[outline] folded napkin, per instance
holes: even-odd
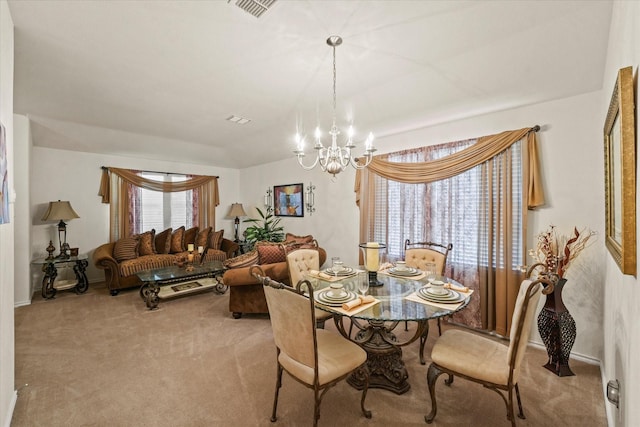
[[[378,270],[380,272],[384,271],[390,268],[392,268],[395,266],[391,263],[387,262],[381,264]]]
[[[342,308],[346,311],[352,310],[353,309],[361,305],[368,304],[376,301],[376,300],[373,296],[369,295],[365,296],[360,296],[354,300],[347,302],[342,304]]]
[[[330,282],[339,281],[357,274],[358,270],[354,270],[351,274],[338,276],[334,275],[328,274],[324,272],[316,270],[310,270],[306,273],[314,277],[316,277]]]
[[[462,286],[458,286],[454,284],[450,283],[445,283],[444,288],[449,289],[460,292],[464,293],[468,293],[470,288]]]

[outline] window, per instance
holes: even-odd
[[[133,195],[130,199],[130,210],[133,214],[133,229],[135,234],[152,229],[160,231],[170,227],[177,228],[184,225],[186,229],[190,228],[198,222],[194,220],[194,212],[197,212],[197,206],[194,206],[194,191],[190,190],[178,192],[164,192],[145,189],[138,187],[133,187]],[[164,174],[144,172],[139,176],[156,181],[177,182],[188,180],[186,175],[172,174]]]
[[[494,268],[496,258],[489,255],[490,247],[482,232],[489,227],[493,231],[490,239],[500,239],[495,215],[487,213],[489,206],[506,203],[508,199],[513,202],[512,225],[513,232],[511,267],[516,269],[523,264],[521,215],[522,209],[521,142],[514,144],[507,154],[499,154],[498,159],[490,166],[483,164],[454,177],[426,184],[405,184],[375,176],[375,209],[373,221],[374,241],[387,242],[387,249],[390,260],[402,259],[404,255],[404,243],[407,238],[413,242],[430,241],[444,244],[453,243],[454,250],[449,254],[448,264],[454,269],[465,269],[480,265],[489,266],[490,262]],[[412,163],[429,161],[444,157],[471,146],[477,140],[468,140],[388,154],[388,161]],[[513,183],[509,190],[495,184],[504,170],[503,164],[509,161]],[[484,180],[493,177],[492,195],[486,194]],[[482,222],[486,218],[493,218],[494,226],[488,227]],[[498,256],[497,260],[504,260],[505,256]]]

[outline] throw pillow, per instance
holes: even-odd
[[[302,236],[298,236],[290,233],[286,233],[285,240],[286,243],[292,242],[300,244],[307,244],[311,243],[314,239],[312,235]]]
[[[184,241],[185,227],[181,226],[173,232],[171,236],[170,253],[179,253],[184,252]]]
[[[185,231],[184,236],[184,243],[183,241],[184,249],[182,250],[186,250],[188,244],[195,244],[196,235],[197,235],[199,228],[197,227],[193,227]]]
[[[273,243],[269,244],[263,243],[257,243],[256,248],[259,255],[259,264],[271,264],[281,262],[286,262],[286,254],[283,246],[279,243]]]
[[[202,230],[200,230],[196,236],[195,241],[195,246],[196,250],[199,246],[206,247],[208,243],[209,237],[210,232],[211,234],[212,227],[207,227]]]
[[[171,238],[172,228],[168,228],[155,236],[155,249],[156,253],[161,254],[166,254],[170,253],[171,243]]]
[[[138,245],[139,241],[137,236],[131,236],[120,239],[115,243],[114,250],[114,258],[119,262],[127,260],[134,259],[138,257]]]
[[[152,231],[145,232],[138,235],[139,241],[138,251],[140,256],[147,255],[152,255],[156,253],[154,245],[155,229],[150,230]]]
[[[209,236],[209,240],[208,247],[212,249],[220,250],[221,248],[223,237],[224,231],[223,229],[214,232],[212,231]]]
[[[258,264],[259,260],[259,255],[256,249],[247,253],[224,261],[223,264],[226,268],[237,268],[246,267]]]

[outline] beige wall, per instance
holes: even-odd
[[[620,381],[621,391],[621,400],[619,410],[612,404],[606,403],[611,426],[640,426],[640,339],[640,282],[637,277],[623,275],[611,256],[606,252],[605,261],[605,275],[603,299],[604,309],[604,354],[603,361],[605,382],[616,378]],[[607,59],[603,80],[603,92],[600,101],[599,122],[603,126],[618,70],[632,65],[635,81],[636,112],[635,121],[636,145],[640,131],[638,109],[638,66],[640,62],[640,1],[617,1],[614,5],[610,34]],[[636,224],[640,225],[640,210],[637,210]],[[636,185],[636,198],[638,193]]]
[[[13,135],[13,74],[14,52],[13,24],[6,0],[0,0],[0,122],[5,126],[8,148],[9,186],[11,195],[10,214],[11,218],[10,223],[0,225],[0,423],[5,426],[9,426],[16,398],[14,383],[14,319],[13,315],[14,295],[13,287],[14,279],[14,190]],[[19,195],[24,197],[29,195]]]

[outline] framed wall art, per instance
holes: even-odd
[[[294,184],[274,186],[274,212],[276,216],[297,217],[304,217],[303,183],[299,184]]]
[[[609,107],[604,129],[605,173],[605,244],[623,273],[632,275],[636,275],[636,151],[634,113],[634,92],[632,67],[627,67],[619,70]]]

